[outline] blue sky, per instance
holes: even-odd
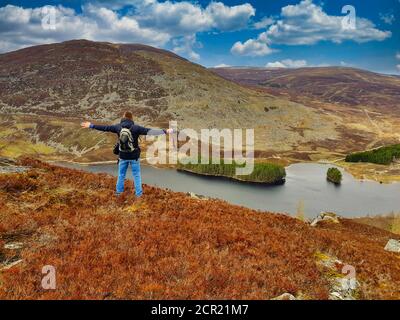
[[[11,0],[0,2],[0,51],[5,52],[36,44],[57,42],[80,38],[101,41],[132,43],[139,42],[171,50],[195,62],[208,67],[227,65],[232,66],[286,67],[325,66],[336,65],[356,67],[384,73],[400,74],[400,0],[299,0],[295,1],[267,0],[174,1],[156,0],[73,0],[68,1],[52,0]],[[342,9],[346,4],[355,8],[355,20],[342,13]],[[48,18],[43,26],[44,17]]]

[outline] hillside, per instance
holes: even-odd
[[[115,178],[102,174],[93,174],[57,167],[27,159],[20,163],[32,168],[24,173],[0,174],[0,298],[11,299],[218,299],[270,299],[287,292],[301,299],[326,299],[332,296],[332,280],[343,278],[341,271],[344,264],[355,266],[359,285],[354,297],[368,299],[399,299],[400,277],[399,255],[383,249],[389,238],[400,238],[391,233],[343,219],[337,224],[320,224],[316,228],[288,216],[254,211],[215,200],[198,200],[184,194],[170,192],[146,186],[144,197],[139,201],[127,194],[117,199],[113,197]],[[45,291],[41,287],[41,267],[52,264],[56,269],[57,289]]]
[[[0,55],[0,156],[15,157],[22,155],[31,155],[48,159],[65,159],[83,162],[115,159],[109,150],[115,141],[115,137],[79,129],[79,123],[83,118],[99,122],[113,122],[118,120],[122,110],[131,109],[138,123],[151,126],[164,127],[171,120],[177,120],[180,128],[255,128],[256,156],[260,158],[273,158],[280,157],[285,161],[336,159],[348,153],[391,142],[398,137],[398,120],[389,115],[389,107],[379,113],[356,108],[339,108],[322,100],[314,101],[297,99],[278,90],[249,88],[226,79],[203,67],[192,63],[170,52],[142,45],[116,44],[75,40],[62,43],[36,46]],[[308,88],[313,87],[312,82],[299,81]]]
[[[400,77],[384,75],[358,69],[351,68],[331,67],[312,67],[308,68],[288,69],[227,68],[220,68],[212,69],[212,71],[226,78],[245,85],[262,88],[266,91],[275,95],[283,95],[300,102],[308,101],[309,102],[333,104],[345,107],[354,107],[367,108],[371,111],[387,113],[394,115],[400,115]]]

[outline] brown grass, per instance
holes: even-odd
[[[185,195],[145,186],[145,196],[140,200],[134,200],[131,187],[127,185],[127,194],[118,199],[113,196],[115,179],[103,174],[93,174],[61,168],[31,160],[24,160],[22,164],[33,166],[32,170],[23,174],[0,175],[0,242],[20,241],[24,243],[23,250],[15,252],[1,248],[0,257],[5,261],[5,255],[14,255],[14,259],[24,259],[21,264],[0,273],[0,298],[9,299],[269,299],[286,292],[303,295],[312,299],[324,299],[328,297],[329,285],[316,265],[315,252],[327,252],[356,267],[358,277],[362,285],[361,297],[371,299],[400,298],[400,275],[399,256],[382,250],[386,242],[393,234],[347,220],[336,226],[326,226],[315,229],[302,222],[287,216],[253,211],[215,200],[205,201],[193,199]],[[48,291],[41,289],[41,270],[44,265],[54,265],[57,272],[57,289]]]
[[[393,233],[400,235],[400,215],[398,212],[397,214],[393,213],[389,215],[376,216],[372,217],[367,217],[354,219],[356,222],[368,225],[375,227],[392,232]]]

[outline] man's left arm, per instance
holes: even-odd
[[[161,129],[155,129],[147,128],[140,126],[136,126],[135,128],[136,132],[140,135],[144,135],[155,136],[164,135],[173,133],[173,129],[165,129],[167,130]]]

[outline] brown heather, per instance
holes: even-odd
[[[360,297],[368,299],[400,299],[400,256],[383,250],[387,240],[396,236],[388,232],[343,219],[340,225],[325,225],[314,230],[305,223],[288,216],[254,211],[215,200],[205,201],[193,199],[186,195],[145,186],[145,196],[139,201],[134,199],[130,185],[124,197],[117,199],[113,196],[115,179],[103,174],[93,174],[57,167],[27,159],[21,163],[32,166],[32,170],[22,174],[0,175],[0,261],[23,259],[22,263],[0,273],[0,298],[7,299],[270,299],[285,292],[300,294],[311,299],[327,299],[329,289],[328,282],[316,265],[315,254],[321,252],[336,256],[344,262],[355,266],[361,286]],[[43,265],[54,265],[57,272],[57,289],[46,291],[41,288],[42,269]],[[3,249],[4,243],[24,242],[21,252]]]

